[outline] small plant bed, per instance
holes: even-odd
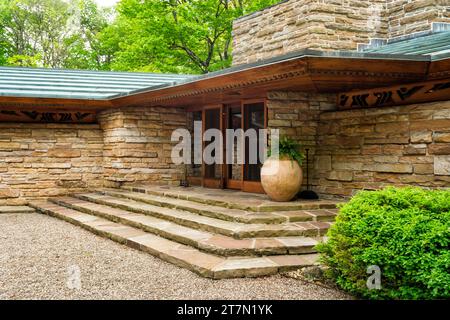
[[[291,278],[308,283],[311,283],[326,288],[336,290],[340,289],[333,280],[326,276],[326,268],[317,264],[316,266],[310,266],[291,271],[284,272],[282,275],[288,278]]]
[[[362,191],[341,207],[334,226],[328,232],[328,241],[318,246],[322,263],[328,268],[327,276],[334,280],[340,288],[364,298],[377,299],[450,299],[450,190],[426,190],[419,188],[396,188],[390,187],[379,191]],[[380,269],[380,286],[370,289],[367,283],[371,273],[367,272],[370,265]]]

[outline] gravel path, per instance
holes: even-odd
[[[73,225],[41,214],[2,214],[0,218],[0,299],[348,299],[349,297],[343,293],[281,276],[252,279],[213,280],[202,278],[191,272],[167,263],[148,254],[137,251],[100,237]],[[68,289],[79,284],[74,276],[78,267],[81,274],[81,289]]]

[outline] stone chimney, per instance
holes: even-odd
[[[287,0],[268,8],[240,18],[234,22],[233,30],[234,44],[233,61],[234,65],[249,63],[303,49],[334,50],[357,50],[359,44],[368,44],[373,39],[388,39],[422,31],[431,30],[432,22],[443,22],[450,23],[450,0]]]
[[[431,29],[431,24],[441,22],[446,23],[450,23],[450,0],[386,0],[386,9],[389,14],[388,24],[389,34],[389,38],[393,38],[401,36],[409,35],[416,32],[426,31]]]

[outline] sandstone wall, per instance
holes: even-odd
[[[297,92],[270,92],[267,97],[268,117],[268,128],[279,128],[281,136],[288,136],[294,139],[300,143],[304,152],[308,147],[310,158],[310,172],[311,184],[316,185],[318,181],[314,181],[313,170],[313,162],[317,146],[317,137],[320,115],[323,111],[334,110],[336,106],[336,95],[332,94],[312,94]],[[306,160],[302,168],[306,173]],[[306,185],[306,175],[304,181]]]
[[[179,183],[182,173],[182,167],[174,165],[171,160],[171,149],[176,144],[170,142],[172,131],[178,128],[186,128],[186,112],[181,108],[143,107],[130,107],[122,109],[103,112],[98,117],[101,127],[104,131],[104,156],[103,160],[105,185],[117,187],[125,183],[136,183],[141,182],[165,184]]]
[[[241,18],[234,22],[233,31],[234,48],[233,53],[233,64],[238,65],[244,63],[248,63],[307,48],[325,50],[355,50],[358,43],[368,43],[370,38],[386,37],[388,31],[386,21],[385,0],[362,0],[358,1],[338,0],[290,0],[269,8]]]
[[[98,125],[51,124],[7,123],[0,123],[0,205],[9,204],[23,204],[28,199],[39,197],[46,197],[62,195],[92,187],[102,187],[103,169],[102,165],[103,155],[103,135]]]
[[[405,106],[344,111],[335,111],[335,94],[311,94],[296,92],[270,92],[267,97],[269,128],[279,128],[281,134],[290,136],[302,144],[303,149],[310,148],[310,163],[311,183],[320,194],[347,197],[361,189],[375,189],[390,185],[415,185],[427,187],[450,187],[450,101]],[[171,163],[171,152],[173,144],[170,140],[173,129],[186,127],[187,114],[182,108],[147,108],[129,108],[108,111],[99,115],[100,125],[0,123],[0,204],[21,204],[30,199],[62,195],[103,186],[118,186],[124,183],[143,183],[178,184],[184,169]]]
[[[450,22],[450,1],[446,0],[387,0],[386,9],[389,16],[388,23],[389,37],[392,38],[422,31],[430,30],[430,24],[433,22]]]
[[[317,131],[317,146],[315,162],[315,189],[321,193],[342,196],[349,196],[361,189],[375,189],[390,185],[416,185],[426,187],[450,187],[450,101],[385,108],[367,109],[322,113]]]
[[[357,50],[358,44],[368,44],[371,38],[379,38],[386,39],[419,31],[430,30],[432,22],[450,22],[449,0],[301,0],[289,0],[268,8],[240,18],[235,21],[233,27],[233,64],[237,65],[270,58],[290,52],[307,48],[322,50]]]

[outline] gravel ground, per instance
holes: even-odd
[[[148,254],[137,251],[100,237],[73,225],[41,214],[2,214],[0,220],[0,299],[350,299],[344,293],[282,276],[277,276],[253,279],[212,280],[200,277],[193,273],[165,262]],[[78,267],[80,271],[81,289],[69,289],[80,285],[74,277]]]

